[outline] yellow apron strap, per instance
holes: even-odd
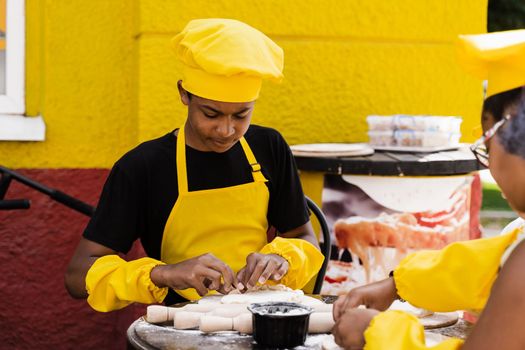
[[[252,169],[252,174],[255,182],[266,182],[267,180],[262,173],[261,168],[261,166],[257,161],[250,147],[244,137],[243,136],[240,140],[243,149],[249,163]]]
[[[184,125],[179,128],[177,138],[176,158],[178,185],[179,194],[188,192],[188,187],[186,165],[186,151]],[[252,169],[252,175],[255,182],[266,182],[267,180],[261,172],[261,165],[257,161],[250,147],[244,137],[241,137],[240,142],[248,161]]]
[[[186,167],[186,148],[185,141],[184,124],[179,129],[177,137],[176,158],[178,190],[179,194],[184,194],[188,192],[187,172]]]

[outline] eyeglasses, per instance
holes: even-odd
[[[489,167],[489,153],[486,144],[497,132],[504,124],[507,121],[512,117],[510,115],[506,115],[503,119],[494,124],[493,127],[486,131],[475,143],[470,146],[470,149],[473,153],[480,164],[487,168]]]

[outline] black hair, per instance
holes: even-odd
[[[498,138],[500,143],[508,153],[519,156],[525,159],[525,92],[523,92],[519,100],[516,114],[511,116],[510,120],[506,123],[509,123],[498,130]]]
[[[521,87],[513,89],[488,97],[484,102],[483,107],[483,111],[491,114],[496,122],[504,118],[503,114],[505,109],[519,102],[522,89]]]

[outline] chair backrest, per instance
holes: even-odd
[[[331,252],[331,240],[330,233],[326,219],[326,218],[322,211],[317,205],[314,201],[312,201],[309,197],[305,196],[308,207],[312,212],[314,214],[320,225],[322,237],[323,237],[323,243],[321,246],[321,251],[325,258],[321,268],[317,276],[313,290],[313,294],[320,294],[325,275],[328,262],[330,258]]]

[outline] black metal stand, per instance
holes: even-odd
[[[4,199],[12,180],[15,180],[23,184],[49,196],[49,197],[58,202],[87,216],[92,216],[95,208],[67,194],[58,190],[47,187],[16,172],[0,165],[0,173],[2,176],[0,180],[0,210],[27,209],[30,207],[30,201],[26,199],[20,199],[8,200]]]

